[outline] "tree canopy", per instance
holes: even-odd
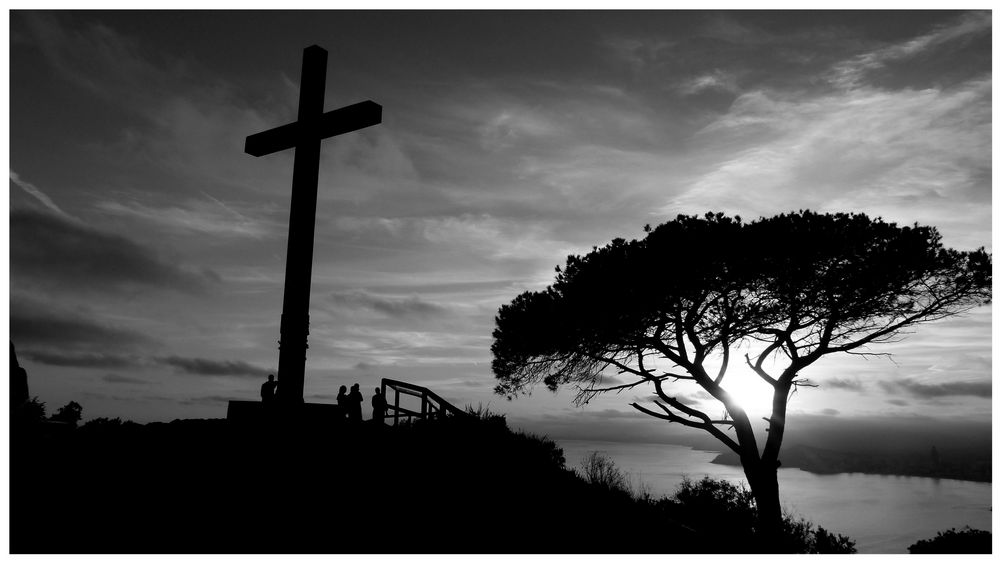
[[[991,256],[982,249],[964,252],[943,248],[936,228],[925,226],[899,226],[859,214],[824,214],[802,211],[744,223],[740,218],[710,213],[703,218],[682,215],[653,229],[641,240],[616,239],[584,256],[570,256],[551,286],[540,292],[524,292],[499,310],[492,349],[498,394],[513,395],[541,381],[551,388],[570,382],[590,384],[610,365],[639,376],[649,374],[641,364],[650,353],[659,354],[682,367],[699,365],[714,352],[723,355],[723,367],[712,378],[723,378],[733,346],[748,338],[768,344],[751,365],[770,382],[776,379],[761,369],[766,358],[780,349],[798,369],[831,352],[862,352],[865,346],[890,340],[904,328],[961,312],[990,300]]]
[[[944,248],[937,229],[925,225],[901,226],[861,214],[823,214],[801,211],[745,222],[738,216],[710,213],[703,217],[682,215],[647,231],[643,240],[616,240],[583,256],[570,256],[547,289],[522,293],[498,311],[492,351],[497,393],[512,397],[540,383],[551,389],[570,384],[579,389],[578,400],[584,402],[597,393],[653,385],[656,410],[634,402],[635,408],[651,416],[705,430],[739,454],[754,493],[765,486],[753,478],[759,468],[774,473],[783,436],[786,403],[802,369],[830,353],[873,354],[872,345],[892,341],[916,325],[954,315],[991,301],[991,255],[984,250],[962,251]],[[746,413],[721,384],[733,360],[743,362],[775,391],[764,451],[759,451]],[[679,400],[666,383],[683,380],[693,381],[726,407],[720,420]],[[777,483],[773,481],[773,499],[772,514],[777,507]]]

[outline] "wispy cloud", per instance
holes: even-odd
[[[214,395],[208,396],[198,396],[194,397],[177,399],[177,402],[183,405],[211,405],[226,404],[232,400],[234,400],[234,398],[230,396]]]
[[[56,215],[22,209],[12,211],[10,217],[12,283],[54,285],[105,292],[137,288],[156,288],[198,293],[208,290],[219,282],[218,275],[209,270],[194,270],[166,258],[157,250],[120,235],[68,220]]]
[[[681,211],[698,213],[713,209],[753,217],[806,207],[819,211],[860,211],[905,223],[919,222],[940,227],[950,242],[975,247],[989,242],[991,145],[990,116],[991,82],[986,78],[943,89],[886,91],[870,89],[805,97],[785,93],[758,91],[742,94],[727,113],[701,131],[701,142],[722,149],[718,163],[693,180],[685,193],[660,210],[669,217]]]
[[[100,378],[102,381],[114,384],[149,384],[149,381],[133,377],[109,373]]]
[[[22,353],[42,362],[61,362],[66,365],[76,362],[81,365],[87,362],[104,362],[103,366],[122,365],[128,361],[127,357],[110,354],[110,350],[119,351],[146,347],[155,343],[151,338],[135,329],[115,324],[95,315],[87,315],[86,311],[66,309],[24,297],[19,297],[11,300],[10,313],[10,331],[12,341],[19,346],[24,346]],[[93,349],[106,350],[98,353],[88,352]]]
[[[862,382],[855,379],[831,378],[833,379],[825,379],[819,382],[820,386],[827,388],[848,390],[858,392],[864,391],[865,386]]]
[[[184,207],[174,206],[154,208],[135,201],[121,203],[117,201],[102,201],[96,205],[98,209],[110,214],[135,218],[173,230],[221,236],[247,237],[258,239],[269,233],[269,227],[261,221],[251,219],[219,200],[206,194],[207,201],[192,200]]]
[[[919,399],[929,399],[959,396],[967,396],[990,399],[992,386],[990,381],[975,381],[969,382],[965,381],[945,382],[937,384],[929,384],[910,379],[904,379],[896,381],[879,381],[879,386],[888,393],[904,393]]]
[[[335,306],[348,308],[369,310],[392,318],[409,317],[424,317],[441,315],[448,310],[445,306],[425,300],[415,295],[404,297],[396,297],[377,295],[361,290],[342,292],[336,292],[329,295],[329,299]]]
[[[142,359],[134,355],[125,355],[105,353],[73,353],[25,350],[22,354],[27,358],[38,363],[49,365],[65,367],[75,367],[100,369],[133,367],[142,364]],[[31,342],[30,337],[26,341]]]
[[[154,358],[156,362],[174,367],[181,372],[188,374],[211,376],[228,376],[261,378],[274,373],[274,371],[259,367],[240,360],[220,360],[174,356]]]
[[[738,92],[739,88],[734,74],[718,69],[711,72],[693,77],[678,84],[677,89],[682,95],[694,95],[707,90],[714,90],[728,92]]]
[[[850,89],[860,87],[869,72],[879,69],[892,62],[906,59],[920,55],[927,51],[951,42],[961,40],[970,36],[989,33],[992,27],[990,11],[982,11],[963,14],[950,23],[941,25],[928,33],[903,42],[887,45],[875,50],[861,54],[849,60],[838,63],[833,68],[828,78],[832,83],[841,88]]]
[[[77,220],[64,211],[47,195],[38,187],[20,178],[18,174],[10,169],[9,176],[11,181],[25,192],[34,198],[48,209],[67,220]]]

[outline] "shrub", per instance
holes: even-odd
[[[716,544],[717,552],[773,552],[813,554],[856,553],[855,542],[848,537],[830,532],[803,519],[796,519],[786,512],[783,516],[782,531],[778,544],[765,543],[756,528],[757,508],[751,492],[741,485],[737,486],[729,482],[706,477],[696,483],[686,477],[673,496],[661,502],[673,518],[711,537],[718,529],[724,529],[728,538],[727,542]]]
[[[597,451],[593,451],[581,462],[582,476],[584,480],[593,485],[606,490],[621,492],[632,496],[632,489],[627,477],[615,464],[613,460]]]
[[[991,554],[992,537],[990,532],[974,529],[966,526],[959,530],[953,528],[943,532],[938,532],[934,538],[921,540],[908,547],[909,554]]]

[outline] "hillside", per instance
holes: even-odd
[[[323,428],[232,426],[225,420],[180,420],[142,425],[129,423],[90,424],[78,429],[20,435],[12,443],[11,482],[11,550],[16,553],[364,553],[679,552],[696,550],[703,541],[647,504],[592,486],[565,468],[561,450],[548,440],[510,431],[500,416],[420,423],[398,428],[372,426]],[[612,524],[628,533],[605,529]]]

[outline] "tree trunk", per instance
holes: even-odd
[[[781,528],[782,516],[779,498],[779,489],[777,475],[777,465],[761,463],[756,463],[751,466],[744,466],[745,473],[757,506],[758,522],[758,530],[761,541],[758,547],[765,552],[781,552]]]

